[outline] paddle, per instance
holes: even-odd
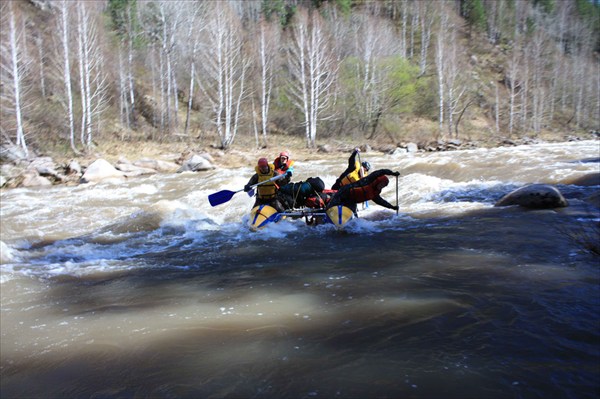
[[[291,176],[291,172],[289,171],[280,175],[275,176],[272,178],[264,182],[259,183],[255,185],[251,186],[252,187],[250,191],[248,191],[248,195],[249,197],[253,197],[255,193],[255,192],[254,188],[259,185],[262,184],[263,184],[269,181],[274,181],[282,178],[288,176],[288,172],[290,177]]]
[[[364,173],[361,173],[361,171],[364,171],[362,164],[362,161],[360,155],[360,150],[359,152],[357,147],[357,153],[359,160],[359,177],[361,180],[364,176],[365,178]],[[369,207],[368,201],[364,201],[362,205],[362,209],[364,210],[364,209]]]
[[[399,197],[398,190],[399,192],[398,183],[398,176],[396,176],[396,206],[399,207]],[[396,210],[398,216],[399,213],[399,209]]]
[[[212,207],[216,206],[224,203],[229,201],[235,194],[239,192],[244,191],[244,188],[236,191],[226,190],[222,190],[218,192],[212,194],[208,196],[209,202]],[[264,184],[268,182],[277,180],[282,178],[286,175],[285,174],[277,175],[270,179],[256,184],[251,186],[252,190],[249,192],[249,196],[253,196],[253,189],[259,185]]]

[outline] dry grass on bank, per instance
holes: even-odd
[[[174,161],[190,153],[209,153],[217,166],[233,168],[255,163],[258,158],[265,157],[272,160],[282,151],[289,151],[293,159],[305,161],[337,156],[341,153],[350,151],[354,147],[368,144],[373,147],[378,145],[366,140],[359,141],[334,139],[319,141],[319,145],[326,144],[332,149],[331,153],[320,152],[316,149],[307,149],[305,138],[284,134],[271,134],[268,138],[268,142],[266,146],[257,145],[254,137],[238,135],[233,145],[226,152],[219,148],[219,138],[205,138],[201,141],[193,138],[183,138],[177,135],[171,140],[162,142],[150,141],[143,138],[130,138],[123,140],[113,137],[99,139],[97,144],[90,153],[81,155],[65,154],[60,151],[48,151],[47,155],[51,156],[58,163],[66,163],[71,159],[77,159],[82,165],[86,165],[101,157],[114,164],[121,159],[134,161],[145,158]]]

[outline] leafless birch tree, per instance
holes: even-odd
[[[332,102],[333,94],[330,90],[337,77],[338,67],[329,47],[329,43],[324,24],[320,16],[315,11],[310,15],[306,10],[302,10],[297,13],[293,25],[291,43],[288,49],[289,70],[292,80],[290,88],[293,103],[304,115],[305,134],[308,148],[315,148],[316,142],[318,121],[322,118],[322,113]]]
[[[178,124],[178,110],[177,81],[175,73],[174,64],[176,55],[177,33],[181,27],[184,18],[185,8],[184,2],[180,1],[160,1],[158,4],[161,29],[161,88],[163,110],[163,129],[169,131]]]
[[[545,32],[542,28],[538,28],[534,33],[529,44],[527,53],[530,59],[530,65],[532,65],[531,73],[532,113],[532,126],[535,134],[539,134],[543,123],[546,99],[546,73],[545,75],[547,53],[546,52],[546,46],[547,40]],[[538,21],[542,22],[542,18],[538,16]]]
[[[431,39],[432,27],[435,20],[435,15],[432,4],[429,2],[417,2],[417,10],[423,9],[419,12],[420,18],[419,17],[421,32],[420,61],[419,63],[420,69],[420,75],[425,74],[427,68],[428,54]]]
[[[504,78],[504,82],[508,89],[509,110],[508,112],[509,118],[508,127],[509,135],[511,137],[515,128],[517,111],[518,113],[517,101],[520,89],[519,75],[520,67],[520,56],[521,50],[520,41],[517,37],[514,42],[515,44],[512,49],[510,57],[507,62],[506,71]]]
[[[118,48],[120,111],[123,125],[128,129],[136,127],[136,103],[135,92],[134,67],[133,63],[135,54],[135,48],[134,43],[138,35],[136,8],[136,2],[132,0],[109,5],[113,22],[113,26],[116,31],[119,43]]]
[[[80,75],[80,84],[82,104],[81,141],[88,149],[92,147],[93,143],[93,129],[94,123],[100,116],[107,106],[107,79],[103,69],[103,59],[96,25],[97,21],[92,13],[91,7],[94,5],[80,0],[77,4],[78,21],[77,19],[78,31],[78,59]]]
[[[391,105],[387,94],[391,86],[395,86],[397,82],[392,83],[391,74],[394,56],[404,58],[402,48],[391,24],[381,18],[362,14],[357,21],[357,28],[354,33],[355,48],[357,62],[355,66],[356,74],[356,101],[360,128],[365,133],[373,135],[384,112],[388,110]]]
[[[21,32],[22,28],[18,27],[17,15],[15,11],[13,2],[2,3],[1,12],[2,10],[3,27],[8,21],[8,32],[2,30],[3,39],[1,43],[1,86],[0,97],[2,108],[2,113],[10,114],[14,115],[15,127],[16,145],[22,149],[25,156],[28,156],[29,152],[25,136],[23,116],[23,92],[25,88],[24,77],[25,71],[28,65],[23,54],[23,50],[25,46],[21,38]],[[4,40],[5,35],[8,35],[8,40]]]
[[[449,31],[447,35],[448,40],[447,49],[445,56],[444,77],[444,82],[446,97],[448,128],[448,133],[451,138],[453,134],[458,139],[458,124],[459,120],[454,117],[460,113],[461,102],[468,86],[463,71],[463,67],[460,56],[465,52],[460,50],[455,26],[452,23],[448,25]]]
[[[188,135],[194,99],[194,92],[196,85],[196,55],[200,44],[199,41],[204,24],[204,11],[198,4],[188,3],[186,5],[187,13],[187,17],[185,21],[188,25],[186,36],[178,39],[184,43],[180,46],[182,54],[181,58],[185,59],[189,64],[189,73],[188,71],[189,82],[185,124],[184,129],[184,135]]]
[[[199,84],[211,107],[214,122],[223,149],[229,148],[234,141],[239,127],[241,112],[241,104],[245,94],[246,74],[250,64],[250,60],[246,55],[243,43],[244,39],[239,18],[230,10],[228,3],[215,3],[205,29],[205,46],[202,46],[199,56],[201,56],[202,73]]]
[[[449,26],[448,15],[443,3],[440,8],[440,21],[436,39],[436,54],[435,56],[438,85],[439,121],[438,119],[439,127],[439,134],[443,134],[445,95],[444,87],[445,85],[445,71],[446,53],[447,53],[445,36]]]
[[[61,74],[64,87],[64,99],[62,102],[66,110],[66,116],[69,132],[69,141],[71,149],[75,152],[78,152],[76,147],[75,140],[74,110],[73,103],[73,92],[71,82],[72,78],[71,74],[70,51],[71,37],[70,33],[71,17],[70,19],[71,3],[67,0],[62,0],[57,4],[60,17],[57,22],[57,32],[59,33],[60,47],[61,54],[58,56],[59,62],[59,67]]]
[[[271,97],[273,86],[273,82],[280,38],[280,33],[277,26],[262,19],[259,23],[259,35],[258,52],[260,75],[260,106],[263,144],[267,145],[268,126]]]

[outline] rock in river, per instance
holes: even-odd
[[[542,184],[532,184],[520,188],[511,192],[500,199],[494,206],[502,206],[519,205],[526,208],[539,209],[549,209],[569,206],[568,203],[559,190],[554,186]]]

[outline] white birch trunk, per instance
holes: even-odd
[[[190,70],[190,76],[189,95],[187,105],[186,118],[184,130],[184,135],[188,135],[190,121],[190,117],[193,104],[194,89],[195,67],[195,63],[192,55],[192,60]],[[195,54],[195,49],[194,52]]]
[[[72,150],[77,153],[75,142],[74,112],[73,107],[73,94],[71,84],[70,57],[69,44],[70,46],[69,35],[69,10],[67,0],[63,0],[60,4],[61,20],[61,38],[63,54],[63,80],[65,87],[65,93],[67,105],[67,117],[68,121],[70,145]]]
[[[415,34],[419,25],[420,16],[419,13],[419,2],[415,2],[413,5],[413,14],[411,20],[410,40],[409,53],[409,58],[412,60],[414,56],[415,42]]]
[[[99,40],[96,28],[96,22],[93,18],[100,18],[97,12],[93,15],[89,8],[91,3],[81,1],[77,3],[78,13],[78,41],[81,89],[82,93],[82,127],[81,125],[82,143],[90,150],[93,144],[94,122],[98,128],[100,121],[100,115],[106,107],[108,102],[107,93],[107,85],[106,78],[103,71],[104,67],[101,51],[98,41]]]
[[[84,63],[83,61],[84,57],[83,40],[82,13],[81,7],[82,7],[81,3],[77,3],[78,23],[78,32],[77,36],[78,48],[78,55],[79,77],[80,84],[81,114],[80,138],[81,144],[85,146],[85,130],[87,114],[87,104],[86,100],[87,96],[86,93],[87,87],[85,83]]]
[[[196,53],[198,45],[198,39],[194,29],[195,25],[196,12],[194,12],[191,18],[189,25],[187,40],[192,43],[192,48],[190,60],[190,75],[189,92],[187,104],[185,125],[184,128],[184,135],[188,135],[191,113],[193,102],[195,78],[196,70],[195,65],[195,61]]]
[[[262,21],[260,25],[260,31],[259,54],[261,73],[261,102],[260,104],[263,144],[267,146],[268,126],[270,105],[272,88],[274,59],[276,51],[276,47],[277,37],[274,33],[278,32],[276,27],[271,26],[267,26],[266,21]]]
[[[128,126],[130,126],[130,122],[133,123],[134,127],[136,126],[136,113],[135,90],[133,74],[133,63],[134,51],[133,47],[134,37],[134,31],[131,12],[131,5],[129,5],[127,9],[128,31],[128,75],[127,73],[129,90],[130,108],[129,113]]]
[[[518,44],[513,48],[512,55],[507,67],[507,74],[505,79],[509,80],[505,83],[509,86],[509,137],[512,136],[515,125],[516,103],[516,99],[518,95],[517,91],[519,63],[519,56],[520,48],[518,38],[514,42]]]
[[[420,22],[421,24],[421,37],[420,60],[420,75],[424,75],[426,71],[427,65],[427,56],[431,38],[432,25],[434,19],[424,10],[421,14]]]
[[[402,58],[406,58],[407,54],[407,23],[408,17],[407,0],[402,0],[402,30],[401,39],[400,54]]]
[[[494,82],[495,90],[495,130],[496,134],[499,134],[500,128],[499,130],[500,110],[500,98],[499,93],[498,84]]]
[[[127,104],[128,99],[127,98],[125,86],[125,78],[123,62],[122,49],[119,45],[118,50],[118,63],[119,85],[119,112],[121,124],[125,126],[129,129],[129,122]]]
[[[436,50],[436,65],[438,81],[438,91],[439,113],[439,133],[443,135],[444,113],[444,86],[445,82],[444,77],[445,48],[445,42],[444,37],[447,27],[447,17],[445,12],[442,8],[441,14],[442,13],[440,26],[437,37]]]
[[[22,147],[25,156],[28,156],[28,149],[25,137],[23,124],[21,104],[21,87],[22,83],[19,58],[20,48],[17,36],[17,31],[14,12],[13,11],[12,4],[11,2],[9,7],[10,35],[10,47],[13,83],[15,116],[16,120],[16,145]]]
[[[45,63],[44,50],[43,39],[39,35],[36,39],[36,44],[38,48],[39,63],[40,85],[41,93],[43,98],[46,98],[46,94],[45,71],[45,67],[44,69]]]

